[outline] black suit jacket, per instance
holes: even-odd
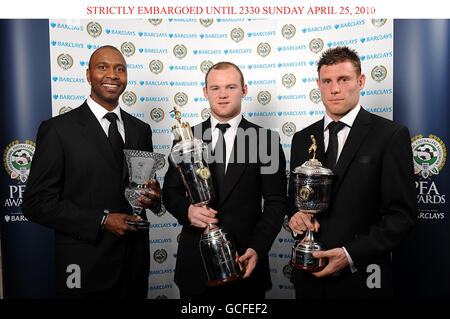
[[[108,209],[112,212],[131,213],[131,208],[123,195],[127,181],[127,169],[118,165],[107,137],[95,116],[86,103],[67,113],[43,122],[38,130],[36,151],[33,160],[22,207],[24,215],[30,220],[55,229],[55,274],[57,294],[62,296],[81,295],[100,292],[111,288],[124,278],[132,285],[137,285],[136,294],[146,297],[149,267],[149,248],[148,233],[144,232],[131,233],[119,238],[100,228],[104,209]],[[126,139],[125,148],[153,151],[152,139],[150,126],[121,110]],[[81,287],[68,289],[66,281],[72,271],[68,271],[68,265],[78,265],[81,273]]]
[[[280,144],[278,135],[262,128],[242,118],[238,130],[231,157],[237,154],[237,148],[245,151],[245,160],[241,163],[229,163],[227,169],[222,193],[219,199],[209,205],[218,211],[217,217],[221,226],[230,234],[239,255],[244,254],[247,248],[252,248],[258,253],[259,261],[248,281],[262,289],[267,289],[271,286],[268,258],[268,251],[281,228],[286,209],[286,192],[285,157]],[[190,225],[188,218],[188,209],[190,205],[190,201],[186,194],[185,187],[178,171],[171,163],[165,177],[163,189],[163,202],[168,211],[175,216],[183,226],[179,243],[176,264],[175,281],[179,288],[190,294],[201,294],[206,288],[207,277],[201,257],[199,247],[200,236],[204,230]],[[261,174],[261,169],[270,164],[263,158],[259,156],[262,144],[269,144],[268,154],[273,154],[279,164],[272,174]],[[207,120],[193,128],[195,136],[210,145],[211,141],[211,121]],[[245,139],[245,144],[236,142],[247,132],[252,132],[257,140]],[[270,143],[263,143],[264,139],[271,140],[275,142],[270,148]],[[262,212],[262,199],[264,199],[264,212]]]
[[[417,209],[410,136],[407,128],[361,109],[356,118],[334,170],[335,175],[329,209],[315,216],[321,226],[317,236],[325,245],[326,249],[330,249],[345,246],[358,271],[352,275],[347,266],[340,276],[317,279],[308,273],[294,270],[292,279],[296,287],[297,296],[312,297],[355,297],[388,296],[392,295],[391,266],[390,253],[406,236],[414,224]],[[315,135],[318,146],[317,158],[324,164],[324,142],[323,133],[324,123],[322,119],[294,135],[291,152],[291,171],[309,158],[308,149],[311,144],[310,134]],[[381,288],[367,289],[366,279],[373,271],[366,269],[371,263],[380,266],[381,274]],[[292,180],[289,187],[289,208],[291,216],[298,210],[294,207]]]

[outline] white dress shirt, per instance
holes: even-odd
[[[86,102],[93,113],[97,119],[104,131],[106,135],[107,137],[110,123],[106,118],[103,117],[110,112],[97,103],[89,96]],[[123,141],[125,141],[125,134],[124,125],[123,121],[121,117],[120,106],[117,106],[112,112],[116,114],[118,117],[117,124],[118,130],[120,134],[122,137]]]
[[[226,154],[225,173],[228,165],[235,139],[237,130],[242,117],[241,113],[239,115],[230,120],[226,122],[219,122],[212,114],[210,118],[211,122],[212,134],[212,138],[211,142],[214,150],[219,136],[219,129],[215,127],[219,123],[225,124],[226,123],[230,124],[230,126],[224,134],[224,138],[226,146]]]
[[[341,153],[348,136],[359,111],[361,108],[362,107],[359,105],[353,108],[353,109],[338,121],[343,123],[347,125],[337,133],[338,143],[338,151],[336,161],[337,162]],[[327,127],[329,123],[333,121],[325,112],[324,123],[324,139],[325,153],[328,147],[329,135],[329,131]],[[357,270],[355,266],[351,257],[344,246],[343,248],[349,262],[349,266],[352,273],[356,272]]]

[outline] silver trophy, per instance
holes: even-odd
[[[334,174],[330,169],[324,167],[315,157],[317,146],[314,136],[310,135],[313,143],[309,149],[309,153],[313,152],[313,158],[293,170],[290,178],[293,178],[295,194],[295,204],[296,208],[308,214],[311,219],[311,223],[314,224],[314,215],[328,208],[331,191],[332,181]],[[313,251],[320,251],[325,249],[324,245],[317,241],[314,237],[314,231],[308,229],[303,239],[296,242],[292,250],[292,255],[290,265],[296,268],[313,272],[319,271],[325,267],[327,263],[326,258],[315,258],[312,254]]]
[[[174,146],[169,156],[172,163],[177,167],[191,201],[191,204],[195,206],[207,206],[215,197],[214,187],[210,170],[208,164],[208,159],[207,144],[200,140],[194,138],[191,128],[189,123],[181,122],[180,112],[174,108],[175,117],[179,123],[171,128],[175,138],[178,142]],[[242,273],[240,265],[236,261],[237,253],[230,241],[226,232],[215,224],[209,224],[205,231],[201,236],[199,245],[202,258],[208,278],[208,285],[213,286],[223,284],[232,281],[241,277]]]
[[[133,212],[133,216],[140,216],[145,209],[139,205],[138,198],[143,196],[139,193],[143,190],[148,190],[144,183],[154,178],[155,172],[164,166],[164,154],[138,150],[124,149],[124,152],[129,174],[129,183],[125,190],[125,196],[132,208]],[[141,218],[136,221],[127,221],[128,224],[140,230],[149,230],[150,222]]]

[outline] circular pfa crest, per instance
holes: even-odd
[[[68,112],[72,110],[72,108],[68,106],[64,106],[62,107],[61,107],[58,113],[60,114],[60,115]]]
[[[102,28],[100,24],[96,22],[91,22],[87,25],[86,29],[89,35],[95,38],[101,35],[102,32]]]
[[[291,122],[285,122],[282,126],[282,130],[283,134],[289,137],[295,134],[296,130],[296,126],[295,123]]]
[[[299,191],[299,196],[302,201],[309,201],[314,192],[312,188],[307,185],[306,185],[302,187],[301,188]]]
[[[205,120],[209,119],[210,115],[211,117],[210,108],[204,108],[201,112],[201,116],[203,120]]]
[[[290,39],[295,36],[296,32],[296,29],[294,25],[290,24],[287,24],[282,27],[282,31],[281,32],[284,38],[285,37],[286,39]]]
[[[387,21],[387,19],[372,19],[371,21],[373,26],[374,25],[376,27],[382,27]]]
[[[427,178],[433,175],[437,175],[443,167],[445,163],[447,154],[445,145],[442,140],[438,137],[434,135],[430,134],[428,138],[424,138],[421,134],[412,138],[412,143],[411,145],[413,154],[414,172],[423,178]]]
[[[186,57],[187,53],[187,47],[185,45],[181,44],[176,44],[173,49],[173,53],[177,58],[181,59],[185,57]]]
[[[150,71],[155,74],[158,74],[162,72],[164,68],[164,67],[163,63],[159,60],[152,60],[149,64]]]
[[[199,19],[200,24],[205,27],[209,27],[214,21],[214,19]]]
[[[123,103],[127,105],[127,106],[131,106],[135,104],[137,100],[137,97],[135,93],[131,91],[127,91],[123,93],[122,98]]]
[[[12,179],[16,179],[23,183],[26,182],[29,175],[32,159],[34,155],[35,149],[35,143],[31,141],[25,141],[25,143],[21,143],[17,140],[10,143],[5,150],[3,158],[4,162],[5,169]]]
[[[271,100],[271,96],[270,92],[266,91],[262,91],[258,93],[257,98],[258,102],[263,105],[267,105]]]
[[[148,19],[148,20],[152,25],[156,26],[160,24],[161,24],[162,20],[163,19],[158,19],[154,18],[156,19]]]
[[[211,173],[208,167],[203,167],[199,169],[198,168],[197,174],[201,179],[206,180],[210,178],[211,177]]]
[[[289,74],[285,74],[282,78],[282,83],[286,88],[290,88],[294,86],[296,82],[296,77],[291,73],[287,73]]]
[[[68,54],[60,54],[57,58],[57,60],[58,66],[65,70],[67,70],[73,66],[73,58]]]
[[[291,277],[293,268],[292,267],[290,264],[288,264],[283,267],[283,275],[288,279],[292,278]]]
[[[134,55],[135,51],[135,45],[133,43],[129,42],[124,42],[121,46],[121,51],[125,56],[129,57],[133,55]]]
[[[153,259],[158,263],[162,264],[167,258],[167,254],[166,250],[162,249],[158,249],[154,252],[153,257]]]
[[[380,82],[384,80],[386,78],[387,74],[387,69],[383,66],[379,65],[381,66],[376,66],[372,69],[371,74],[372,77],[375,81]]]
[[[164,113],[163,109],[159,108],[153,108],[150,113],[150,116],[153,121],[158,122],[162,121],[164,118]]]
[[[200,69],[205,75],[209,70],[214,64],[212,61],[207,60],[203,61],[200,65]]]
[[[314,53],[319,53],[324,47],[324,43],[322,39],[318,38],[315,38],[310,41],[309,46],[310,51]]]
[[[177,92],[174,97],[174,101],[176,104],[177,105],[181,107],[187,104],[188,100],[188,95],[186,93],[182,92]]]
[[[269,55],[271,51],[271,47],[268,43],[264,42],[261,42],[257,47],[257,52],[260,56],[265,57]]]
[[[243,40],[245,34],[243,30],[240,28],[234,28],[230,33],[231,39],[236,42],[241,42],[239,41]]]
[[[321,93],[319,89],[315,88],[314,89],[310,91],[309,97],[312,102],[316,104],[320,102],[321,100]]]

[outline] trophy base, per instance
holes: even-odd
[[[210,286],[217,286],[225,284],[236,280],[241,278],[242,276],[242,274],[236,274],[221,280],[208,280],[207,285]]]
[[[318,272],[325,268],[326,265],[320,266],[308,266],[292,263],[294,262],[290,261],[289,264],[293,267],[297,269],[312,272]]]
[[[142,231],[148,231],[150,226],[150,222],[147,221],[143,219],[140,219],[136,221],[127,221],[127,224],[131,226],[136,228],[137,230]]]
[[[315,258],[312,253],[315,251],[319,251],[324,250],[323,246],[316,242],[304,241],[306,242],[301,242],[294,246],[292,250],[292,256],[289,264],[293,267],[298,269],[312,272],[316,272],[321,270],[326,267],[328,262],[327,258]]]

